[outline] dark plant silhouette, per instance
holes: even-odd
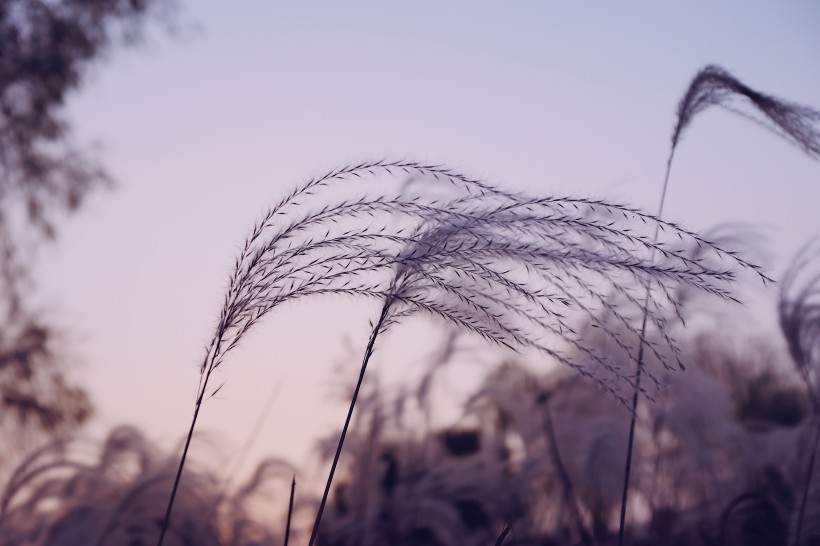
[[[27,266],[33,258],[32,249],[40,239],[53,239],[60,216],[78,209],[92,189],[109,184],[110,178],[92,155],[74,143],[70,126],[62,115],[68,94],[80,86],[88,66],[105,55],[115,42],[138,40],[147,19],[172,6],[171,0],[4,0],[0,5],[0,424],[5,442],[24,441],[74,428],[90,414],[90,404],[84,390],[68,381],[58,333],[45,317],[28,306],[26,294],[32,288]]]
[[[508,523],[502,530],[498,538],[495,543],[495,546],[502,546],[505,540],[511,529],[511,527]]]
[[[291,484],[291,488],[289,500],[287,517],[285,533],[284,542],[283,541],[284,546],[287,546],[289,542],[291,527],[292,518],[294,506],[295,484],[295,475]]]

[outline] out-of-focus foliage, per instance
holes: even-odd
[[[66,97],[81,84],[89,65],[104,55],[115,41],[131,42],[138,38],[147,18],[159,15],[172,4],[167,0],[5,0],[0,3],[0,432],[6,444],[75,427],[87,418],[92,408],[84,391],[68,381],[56,331],[41,314],[33,311],[27,297],[31,284],[28,268],[37,242],[44,237],[53,238],[58,217],[79,207],[91,190],[111,180],[92,155],[76,145],[63,113]]]
[[[14,473],[0,500],[0,546],[151,545],[155,543],[176,464],[174,458],[161,457],[137,430],[123,426],[113,431],[96,454],[84,454],[80,442],[48,445],[27,457]],[[278,478],[290,480],[293,469],[281,461],[271,460],[261,464],[257,473],[231,495],[224,494],[214,474],[206,471],[190,472],[181,490],[167,544],[207,546],[262,546],[281,544],[281,534],[276,535],[252,519],[249,504],[265,493],[265,488]]]
[[[87,396],[81,388],[70,383],[65,376],[62,361],[55,350],[54,332],[34,318],[19,314],[9,318],[0,331],[0,435],[4,440],[3,451],[11,447],[19,448],[18,440],[29,446],[44,432],[50,434],[74,428],[89,416],[91,409]]]
[[[55,216],[62,212],[75,210],[93,188],[108,181],[108,176],[92,156],[77,147],[62,112],[67,96],[78,87],[89,64],[103,56],[116,39],[132,41],[138,38],[147,17],[169,3],[164,0],[5,0],[0,7],[0,162],[0,218],[5,224],[12,220],[10,208],[22,203],[26,220],[48,235],[53,235]]]

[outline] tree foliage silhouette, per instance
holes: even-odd
[[[81,85],[88,66],[105,55],[115,43],[133,44],[141,35],[148,19],[170,14],[170,0],[4,0],[0,5],[0,426],[6,439],[22,434],[28,436],[49,433],[83,422],[91,411],[85,391],[67,382],[54,328],[27,303],[27,292],[32,288],[29,267],[37,243],[54,238],[59,217],[77,210],[91,191],[112,181],[92,153],[77,146],[63,111],[68,96]]]

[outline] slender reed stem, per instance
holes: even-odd
[[[817,450],[820,442],[820,422],[815,427],[815,435],[806,478],[804,484],[795,534],[795,538],[793,543],[795,546],[799,545],[802,529],[802,525],[804,517],[810,485],[813,477]]]
[[[295,487],[295,476],[294,474],[292,481],[289,502],[289,506],[288,510],[286,527],[284,539],[284,546],[288,546],[290,532],[294,501]]]
[[[573,485],[560,454],[559,447],[554,428],[551,412],[549,408],[549,400],[545,399],[543,403],[545,419],[544,424],[549,443],[550,456],[556,468],[563,489],[564,501],[570,508],[572,516],[575,521],[581,536],[582,543],[586,544],[590,543],[591,536],[584,524],[583,519],[579,511],[577,499],[574,490]]]
[[[625,520],[628,501],[628,494],[631,472],[635,431],[637,417],[636,413],[637,409],[640,387],[644,346],[642,333],[638,355],[638,363],[635,381],[635,388],[633,392],[632,407],[628,440],[627,453],[625,466],[621,508],[620,512],[618,545],[622,546],[625,532]],[[644,315],[642,332],[646,329],[646,315]]]
[[[175,499],[178,489],[187,455],[192,439],[197,420],[202,404],[206,390],[207,384],[213,368],[208,366],[197,398],[193,415],[189,431],[187,435],[182,455],[178,467],[171,493],[163,520],[160,535],[156,546],[162,546],[170,521],[170,517]]]
[[[648,312],[650,286],[647,284],[643,310],[643,315],[636,366],[635,388],[633,392],[629,433],[622,494],[622,500],[620,513],[618,546],[623,546],[625,530],[625,522],[628,500],[628,493],[631,474],[634,440],[640,389],[640,384],[643,367],[643,362]],[[673,158],[677,141],[673,141],[673,145],[668,158],[662,191],[657,216],[659,220],[663,212]],[[657,242],[659,228],[656,225],[652,243]]]
[[[495,543],[495,546],[502,546],[505,540],[511,529],[511,525],[509,523],[505,525],[505,526]]]
[[[375,342],[386,318],[393,299],[388,297],[385,302],[382,308],[379,319],[373,329],[366,349],[364,355],[358,379],[350,404],[331,467],[309,542],[309,546],[313,546],[318,534],[318,531],[329,492],[338,462],[354,409],[366,371],[367,365],[374,349]]]

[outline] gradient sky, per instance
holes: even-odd
[[[306,178],[346,162],[386,156],[444,163],[513,190],[608,198],[655,211],[677,103],[690,79],[703,64],[719,63],[754,88],[820,108],[820,4],[813,2],[561,3],[415,2],[410,6],[379,2],[299,3],[210,1],[183,3],[183,34],[177,40],[155,35],[143,48],[116,52],[92,70],[84,88],[70,99],[69,114],[81,142],[101,142],[103,160],[119,182],[113,191],[97,193],[82,212],[63,223],[59,242],[45,251],[38,265],[41,304],[64,328],[79,380],[88,386],[99,411],[90,431],[97,434],[116,424],[135,423],[168,447],[183,436],[190,418],[202,351],[214,327],[230,265],[247,230],[267,205]],[[334,363],[347,357],[343,337],[351,338],[356,363],[375,307],[323,299],[277,310],[232,358],[221,377],[227,385],[204,409],[199,426],[221,444],[217,451],[228,460],[244,441],[277,384],[282,385],[249,460],[270,453],[304,460],[315,436],[341,426],[344,407],[321,402],[330,389]],[[724,222],[749,222],[766,234],[776,274],[807,239],[820,233],[820,164],[745,120],[716,109],[696,119],[679,148],[664,215],[700,231]],[[381,346],[373,365],[406,370],[435,347],[441,329],[416,323]]]

